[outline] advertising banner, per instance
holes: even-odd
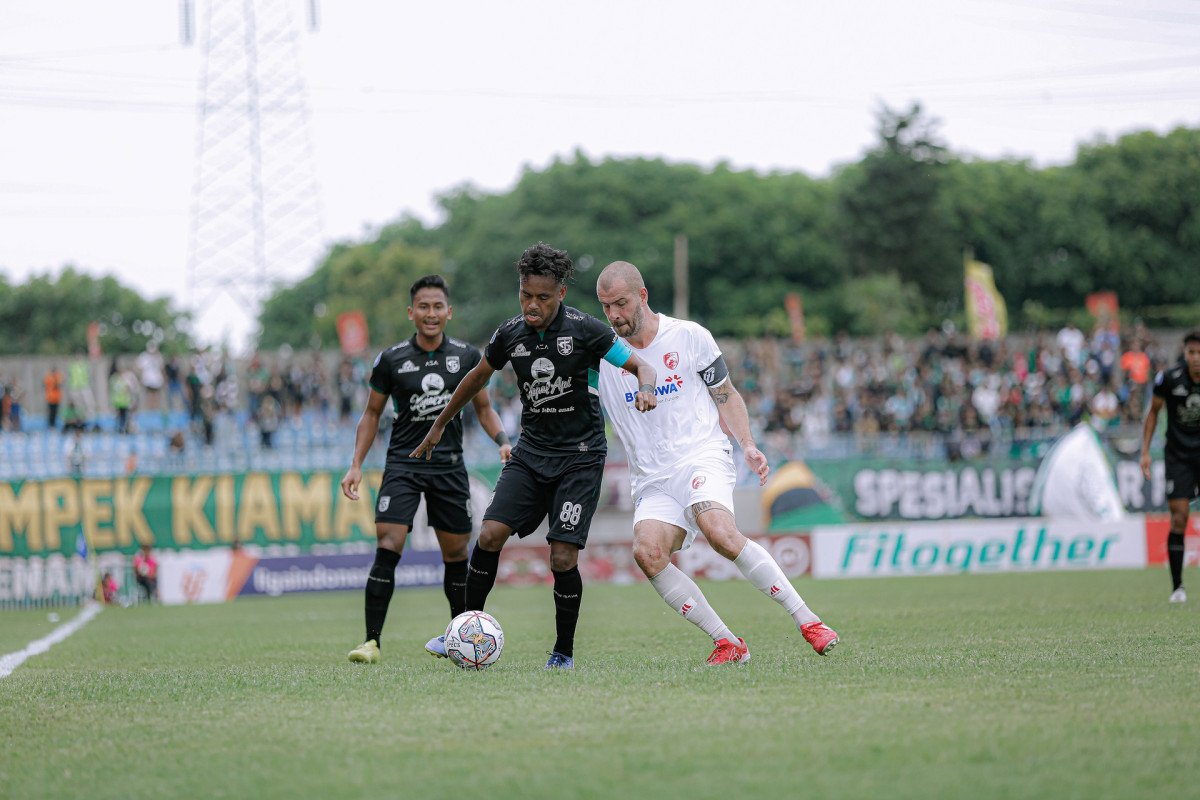
[[[248,579],[239,591],[239,596],[258,595],[278,596],[289,593],[319,591],[362,590],[365,586],[374,558],[373,553],[337,555],[312,555],[278,558],[259,558],[251,568]],[[417,551],[406,549],[395,571],[395,584],[397,588],[419,586],[442,586],[444,569],[440,551]]]
[[[876,577],[1080,569],[1139,568],[1146,565],[1146,530],[1142,519],[1132,518],[1113,522],[1053,520],[1026,518],[1001,521],[983,521],[970,523],[864,524],[816,528],[812,533],[813,575],[818,578]]]
[[[81,530],[94,550],[134,553],[142,543],[163,550],[196,550],[214,547],[295,545],[305,552],[315,545],[376,542],[374,509],[381,477],[380,471],[365,471],[360,500],[345,499],[339,488],[340,475],[329,472],[257,472],[208,475],[140,476],[112,479],[59,479],[17,482],[0,481],[0,557],[73,553]],[[410,545],[420,549],[437,549],[436,540],[427,522],[423,501],[414,523]],[[494,481],[472,472],[470,480],[473,506],[479,510],[486,506]]]
[[[810,462],[810,466],[821,481],[841,499],[847,512],[862,520],[930,520],[968,518],[1002,518],[1031,516],[1035,511],[1035,479],[1042,459],[997,459],[979,462],[933,463],[883,459],[851,459],[835,462]],[[1116,459],[1112,466],[1120,503],[1129,513],[1166,510],[1165,468],[1161,459],[1152,463],[1150,481],[1145,480],[1135,455]]]

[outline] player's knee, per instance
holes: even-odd
[[[478,544],[486,550],[493,551],[500,551],[511,534],[511,530],[505,526],[493,523],[490,519],[483,524],[478,541]]]
[[[578,563],[578,551],[566,549],[552,549],[550,561],[552,571],[557,572],[563,572],[573,569]]]
[[[735,527],[719,527],[711,532],[705,532],[708,541],[713,550],[726,559],[733,560],[739,556],[747,541],[744,535]]]
[[[635,561],[644,574],[648,576],[656,575],[664,569],[669,560],[669,554],[660,542],[651,540],[647,541],[643,540],[634,542],[633,553]]]

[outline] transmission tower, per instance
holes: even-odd
[[[288,0],[207,0],[199,33],[202,50],[195,181],[192,198],[187,276],[189,306],[196,315],[237,313],[247,330],[272,286],[282,280],[298,277],[312,268],[322,249],[323,219],[313,161],[307,91],[300,69],[297,28],[291,17]],[[197,0],[182,0],[181,35],[187,44],[194,28],[190,17]],[[308,2],[310,27],[315,27],[316,4]]]

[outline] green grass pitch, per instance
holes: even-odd
[[[1200,747],[1200,603],[1169,605],[1166,570],[796,582],[803,596],[843,638],[829,658],[815,656],[780,608],[742,581],[702,584],[711,602],[752,650],[749,663],[706,669],[707,637],[665,607],[649,586],[586,586],[573,673],[542,671],[554,636],[550,588],[496,588],[487,606],[506,628],[506,649],[497,667],[466,674],[423,652],[424,640],[443,629],[449,615],[440,589],[396,591],[385,631],[381,666],[351,665],[344,655],[362,639],[361,595],[347,592],[242,600],[222,606],[109,608],[74,635],[0,680],[0,796],[16,798],[337,797],[609,798],[613,797],[1104,798],[1195,796]],[[11,652],[49,631],[45,610],[0,614],[0,653]]]

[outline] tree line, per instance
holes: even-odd
[[[628,260],[643,270],[655,309],[672,311],[674,240],[681,234],[688,238],[690,315],[724,336],[786,335],[791,331],[783,297],[793,291],[801,297],[810,334],[916,334],[947,319],[963,324],[963,249],[994,267],[995,281],[1009,308],[1010,327],[1046,327],[1072,319],[1086,324],[1085,297],[1097,289],[1117,292],[1124,317],[1141,316],[1149,325],[1200,326],[1200,305],[1190,288],[1200,279],[1200,129],[1134,133],[1081,145],[1072,164],[1038,169],[1026,160],[983,160],[954,155],[938,134],[938,122],[916,105],[901,111],[882,106],[877,113],[877,142],[863,157],[818,180],[797,172],[760,172],[639,158],[592,160],[578,152],[539,171],[527,168],[510,191],[490,194],[466,183],[437,197],[442,219],[433,225],[405,216],[362,239],[337,243],[308,277],[272,292],[259,314],[261,348],[336,346],[336,318],[346,310],[365,311],[373,343],[389,343],[409,335],[408,288],[418,276],[440,271],[452,285],[452,334],[476,342],[486,339],[499,322],[517,313],[515,262],[525,248],[541,240],[569,251],[578,268],[566,302],[599,316],[593,288],[600,268],[614,260]],[[67,352],[81,346],[87,321],[103,315],[105,352],[136,352],[151,335],[186,347],[186,316],[163,300],[145,301],[110,278],[92,279],[68,269],[55,281],[45,275],[15,288],[0,280],[0,352]]]

